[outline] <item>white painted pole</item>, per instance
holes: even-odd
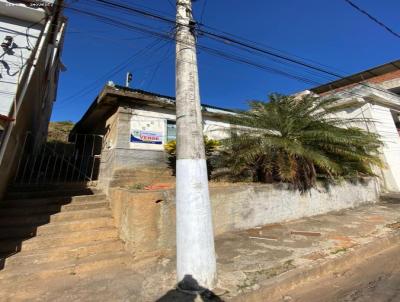
[[[216,279],[216,266],[211,206],[209,196],[207,170],[202,125],[202,116],[201,112],[195,39],[192,24],[192,11],[191,0],[177,0],[176,62],[176,106],[177,140],[176,185],[176,217],[177,247],[177,277],[180,284],[195,290],[196,282],[199,286],[211,289]]]

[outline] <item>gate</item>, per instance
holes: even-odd
[[[14,179],[14,185],[41,184],[80,183],[86,183],[93,186],[93,181],[97,180],[103,143],[103,138],[101,135],[87,134],[75,134],[69,137],[69,142],[63,142],[57,141],[44,143],[40,146],[35,148],[33,142],[33,137],[31,133],[27,133],[24,142],[17,168],[17,172]]]

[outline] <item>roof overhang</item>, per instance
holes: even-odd
[[[338,92],[327,94],[322,98],[330,98],[338,100],[332,104],[335,106],[344,106],[342,107],[360,106],[366,103],[378,104],[396,111],[400,112],[400,96],[397,95],[383,89],[377,85],[372,84],[364,85],[360,84]]]
[[[29,22],[40,23],[44,23],[46,15],[52,8],[55,4],[55,0],[43,0],[31,1],[33,0],[18,1],[0,0],[0,15],[25,21]]]
[[[140,90],[132,89],[120,86],[112,86],[106,85],[91,105],[80,121],[76,124],[72,130],[72,132],[77,132],[84,133],[91,129],[101,120],[107,119],[112,113],[116,111],[118,107],[124,105],[133,106],[139,108],[143,107],[152,108],[159,108],[173,110],[175,111],[176,105],[175,98],[156,94]],[[228,114],[234,114],[234,111],[207,105],[202,105],[202,115],[208,117],[223,120]]]
[[[389,73],[400,69],[400,60],[396,60],[367,70],[342,78],[338,80],[327,83],[313,88],[309,90],[317,94],[322,94],[336,89],[366,81],[369,79]]]

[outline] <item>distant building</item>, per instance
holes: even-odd
[[[0,199],[6,187],[15,173],[23,146],[28,144],[33,148],[43,142],[46,138],[48,125],[57,91],[58,76],[61,65],[60,59],[63,43],[66,21],[62,14],[61,8],[62,0],[30,1],[0,0],[0,144]],[[27,133],[31,133],[27,141]]]
[[[176,138],[176,130],[175,99],[171,97],[159,95],[144,91],[118,86],[105,86],[79,122],[75,126],[72,131],[72,135],[77,134],[95,134],[104,136],[100,167],[99,183],[101,187],[106,188],[113,179],[115,172],[122,169],[129,170],[164,170],[167,166],[167,158],[164,148],[165,143]],[[202,104],[204,134],[211,138],[220,139],[228,136],[230,126],[225,120],[227,114],[233,114],[230,110]]]
[[[345,78],[322,85],[300,93],[312,93],[324,97],[330,97],[340,99],[335,105],[346,107],[340,112],[340,116],[344,118],[362,118],[371,119],[373,123],[366,123],[360,126],[366,130],[379,134],[384,144],[382,148],[382,158],[386,166],[381,172],[382,176],[383,186],[386,190],[400,192],[400,81],[400,60],[396,60],[352,75]]]

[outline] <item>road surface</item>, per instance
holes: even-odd
[[[365,259],[351,268],[342,270],[340,269],[326,277],[311,281],[295,289],[288,292],[278,301],[291,302],[400,302],[400,246],[395,246],[380,253],[370,258]]]

